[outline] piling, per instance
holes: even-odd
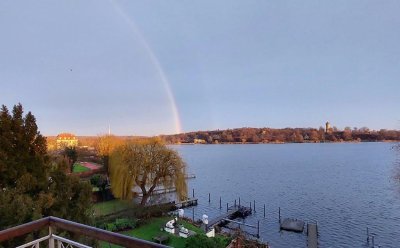
[[[228,213],[228,203],[226,203],[226,209]]]
[[[264,219],[266,215],[266,208],[264,203],[263,209],[264,215]]]
[[[234,206],[236,209],[236,198],[234,202]]]
[[[241,206],[241,201],[239,196],[239,206]]]
[[[222,201],[221,203],[221,198],[220,196],[219,201],[220,209],[222,209],[222,203],[221,205]]]
[[[261,237],[260,236],[259,233],[260,235],[259,229],[260,231],[260,222],[258,219],[257,226],[257,238]]]
[[[252,205],[250,200],[250,210],[252,210]]]
[[[256,211],[255,199],[253,202],[253,207],[255,213]]]
[[[208,195],[208,201],[210,204],[210,192]]]
[[[366,228],[367,234],[367,244],[369,244],[369,231],[368,227]]]
[[[194,188],[192,190],[192,197],[194,198],[195,197]]]
[[[281,220],[281,210],[279,206],[278,212],[279,218],[279,223]]]

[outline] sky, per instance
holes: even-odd
[[[373,1],[366,0],[310,1],[254,1],[210,0],[192,1],[78,0],[36,1],[4,0],[0,2],[0,103],[10,107],[19,102],[36,116],[40,131],[46,135],[55,135],[61,132],[70,132],[80,135],[97,135],[107,133],[109,126],[115,135],[156,135],[201,130],[210,130],[243,127],[321,127],[327,121],[338,128],[367,126],[372,129],[400,129],[400,0]]]

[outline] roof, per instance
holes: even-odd
[[[57,135],[57,139],[76,139],[76,136],[74,134],[70,133],[61,133]]]

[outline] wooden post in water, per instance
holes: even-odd
[[[192,196],[194,199],[195,194],[194,193],[194,187],[192,190]]]
[[[265,203],[263,207],[264,215],[264,219],[266,215]]]
[[[236,198],[234,202],[234,206],[236,209]]]
[[[278,211],[279,217],[279,224],[281,220],[281,211],[280,206]]]
[[[255,213],[256,211],[255,199],[253,202],[253,207]]]
[[[228,213],[228,203],[226,203],[227,211]]]
[[[252,205],[250,200],[250,210],[252,210]]]
[[[367,244],[369,244],[369,230],[367,226]]]
[[[222,209],[221,198],[221,196],[219,200],[220,209]]]
[[[260,226],[260,222],[258,219],[257,226],[257,238],[261,237],[260,236],[259,234],[261,233],[259,232]]]
[[[241,205],[241,201],[239,196],[239,207]]]
[[[208,195],[208,201],[210,204],[210,192]]]

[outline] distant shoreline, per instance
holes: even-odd
[[[167,145],[247,145],[268,144],[277,145],[288,144],[316,144],[333,143],[337,144],[342,143],[355,143],[353,144],[360,143],[400,143],[400,141],[396,140],[384,140],[382,141],[336,141],[316,142],[231,142],[211,143],[170,143]]]

